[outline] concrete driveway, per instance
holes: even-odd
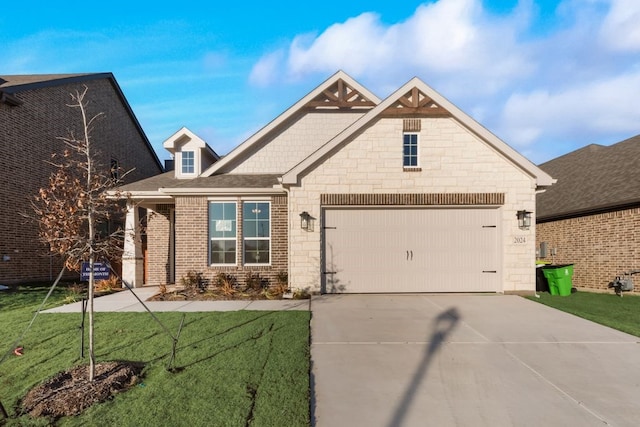
[[[604,426],[640,426],[640,346],[637,338],[516,296],[415,295],[325,295],[312,298],[311,346],[312,364],[312,418],[315,425],[324,427],[353,426]]]

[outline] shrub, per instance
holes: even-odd
[[[222,272],[219,272],[216,277],[216,285],[220,290],[222,294],[226,296],[230,296],[234,295],[237,291],[237,284],[236,279],[233,275]]]
[[[185,276],[181,277],[180,282],[182,286],[185,290],[193,291],[197,290],[203,292],[207,288],[208,284],[208,280],[203,278],[201,272],[190,270]]]
[[[267,288],[268,288],[269,284],[268,280],[261,278],[259,274],[255,273],[247,272],[245,278],[245,282],[247,290],[262,291]]]
[[[121,287],[121,284],[116,276],[112,275],[108,279],[96,281],[95,288],[95,292],[111,292]]]
[[[289,291],[288,274],[286,271],[281,271],[277,274],[276,279],[276,284],[274,289],[273,290],[276,295],[281,295],[288,292]]]

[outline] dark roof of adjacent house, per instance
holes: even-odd
[[[541,169],[557,179],[558,182],[537,196],[537,221],[541,222],[615,210],[640,204],[640,135],[639,135],[610,146],[592,144],[580,149],[539,165]]]
[[[126,110],[140,133],[159,168],[163,171],[163,166],[129,104],[113,74],[109,72],[104,73],[55,74],[13,75],[0,75],[0,102],[5,102],[11,105],[20,105],[22,102],[19,96],[20,92],[68,84],[82,83],[87,81],[103,79],[109,80]]]
[[[16,93],[24,90],[28,90],[70,83],[78,82],[100,78],[111,78],[114,76],[110,73],[84,73],[82,74],[44,74],[22,75],[0,75],[0,91],[8,93]]]

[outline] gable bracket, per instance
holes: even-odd
[[[305,105],[305,108],[310,109],[334,108],[342,109],[365,108],[370,109],[377,105],[368,99],[358,91],[350,86],[340,78],[331,88],[323,90],[321,94]]]
[[[400,117],[404,116],[435,117],[451,117],[451,113],[447,110],[439,105],[429,97],[423,94],[416,86],[408,92],[380,114],[384,117]]]

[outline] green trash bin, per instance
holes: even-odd
[[[567,296],[571,295],[573,270],[573,264],[566,264],[562,265],[548,265],[543,267],[543,273],[548,282],[549,286],[550,294],[553,295]]]

